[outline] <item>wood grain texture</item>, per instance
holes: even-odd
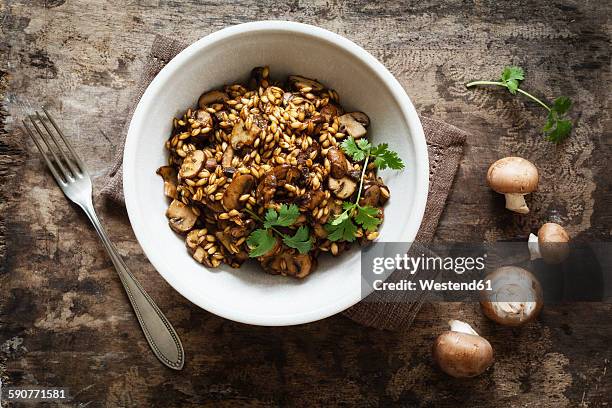
[[[3,103],[10,115],[6,121],[7,134],[0,132],[0,375],[5,382],[22,385],[66,386],[76,397],[71,405],[106,406],[328,406],[548,406],[604,406],[612,402],[610,304],[548,305],[537,322],[522,329],[505,329],[486,320],[475,305],[427,304],[409,329],[393,333],[361,327],[341,316],[298,327],[278,328],[253,327],[227,321],[198,309],[174,292],[145,260],[121,209],[98,206],[100,216],[127,263],[181,334],[187,357],[186,369],[178,374],[163,368],[149,351],[111,264],[82,212],[67,202],[17,124],[26,111],[43,103],[56,113],[95,176],[103,174],[113,156],[130,97],[154,33],[175,36],[189,42],[231,24],[264,19],[285,19],[315,24],[343,35],[367,49],[385,64],[407,90],[420,113],[451,123],[471,133],[465,156],[435,239],[441,241],[490,241],[524,237],[546,219],[561,221],[576,239],[610,241],[612,232],[610,85],[610,3],[561,0],[556,2],[416,1],[235,1],[231,2],[144,0],[129,1],[0,0],[2,83],[9,83]],[[492,343],[497,357],[494,368],[475,380],[453,380],[438,371],[430,360],[430,345],[450,317],[468,320]],[[511,63],[523,66],[528,74],[524,86],[549,99],[564,93],[575,101],[576,130],[567,143],[553,147],[539,135],[544,112],[532,103],[497,89],[465,90],[467,80],[495,78],[504,65]],[[484,182],[488,164],[509,153],[524,156],[538,165],[542,178],[540,191],[532,195],[529,216],[517,216],[504,210],[502,197],[491,192]]]

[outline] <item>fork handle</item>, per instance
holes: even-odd
[[[127,294],[142,329],[148,342],[154,353],[162,363],[172,369],[182,370],[184,362],[184,350],[181,342],[174,328],[130,271],[115,247],[108,237],[96,214],[92,202],[88,205],[81,205],[84,211],[92,223],[103,243],[114,265]]]

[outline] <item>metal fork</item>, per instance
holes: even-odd
[[[46,147],[45,149],[26,122],[22,121],[25,128],[39,150],[56,181],[66,196],[72,201],[81,207],[90,220],[101,239],[116,269],[147,340],[154,353],[162,363],[170,368],[178,370],[183,369],[184,359],[184,352],[181,341],[170,323],[128,268],[113,244],[109,239],[96,214],[92,201],[92,182],[85,166],[47,110],[43,108],[47,121],[37,112],[33,115],[28,116],[29,121]],[[59,140],[64,144],[63,148]]]

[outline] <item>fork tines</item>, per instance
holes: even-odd
[[[34,115],[28,115],[28,119],[38,136],[44,143],[46,150],[33,132],[25,119],[22,122],[27,132],[30,136],[41,153],[48,167],[58,183],[64,185],[84,176],[86,172],[84,165],[54,120],[43,106],[44,117],[40,115],[37,110]],[[56,136],[59,136],[60,142]]]

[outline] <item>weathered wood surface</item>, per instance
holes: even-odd
[[[154,33],[172,35],[190,41],[233,23],[265,19],[288,19],[320,25],[348,37],[377,56],[406,87],[420,113],[448,121],[471,133],[455,186],[435,239],[442,241],[481,241],[524,237],[546,219],[557,218],[578,239],[610,241],[612,232],[610,109],[610,3],[560,0],[555,2],[314,1],[291,1],[179,2],[159,0],[116,1],[0,0],[2,83],[9,82],[5,100],[8,134],[0,133],[0,242],[0,374],[4,382],[22,385],[66,386],[76,395],[74,405],[107,406],[253,405],[468,406],[605,406],[611,399],[610,366],[612,334],[610,304],[550,305],[537,322],[519,330],[501,328],[484,319],[475,305],[441,304],[425,306],[410,329],[396,333],[364,328],[340,316],[304,326],[284,328],[252,327],[227,321],[194,307],[172,290],[146,261],[121,210],[99,206],[100,216],[127,262],[181,334],[188,358],[185,370],[177,374],[162,367],[148,349],[109,260],[82,213],[64,199],[31,144],[21,134],[16,125],[30,107],[45,104],[55,111],[96,177],[104,172],[113,156],[131,93]],[[467,319],[494,344],[497,361],[493,369],[477,379],[459,381],[447,377],[432,366],[429,346],[450,317]],[[564,94],[574,98],[577,128],[565,145],[552,146],[538,135],[545,114],[538,106],[499,90],[468,91],[462,86],[467,80],[495,78],[504,64],[519,64],[527,70],[525,86],[548,98]],[[504,211],[501,197],[491,193],[484,183],[486,169],[493,160],[510,153],[528,157],[540,167],[542,178],[540,192],[533,196],[530,215],[522,218]]]

